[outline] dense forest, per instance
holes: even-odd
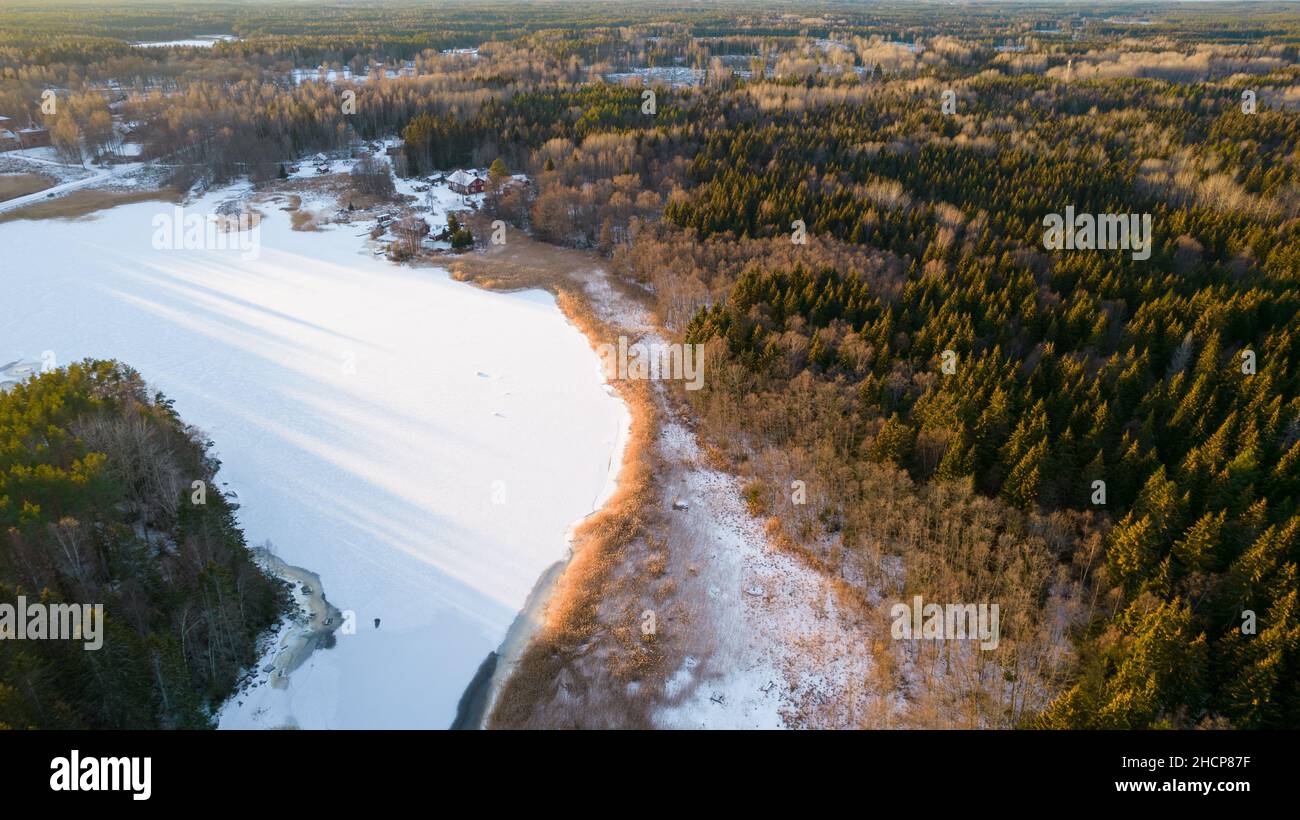
[[[682,395],[704,436],[746,480],[751,511],[768,519],[768,533],[864,600],[888,583],[885,557],[902,559],[901,594],[1008,603],[1007,639],[993,660],[944,657],[943,665],[971,663],[960,725],[1060,727],[1300,727],[1300,142],[1300,19],[1286,9],[1106,7],[1105,13],[1023,5],[1011,16],[982,6],[939,22],[935,9],[831,3],[821,10],[714,3],[640,19],[617,7],[555,4],[525,18],[495,5],[400,9],[380,26],[348,3],[332,16],[300,7],[212,6],[200,28],[241,38],[209,48],[134,49],[131,40],[193,35],[196,23],[112,16],[76,36],[54,34],[64,22],[32,9],[0,23],[0,110],[37,117],[41,90],[55,85],[66,104],[53,118],[56,145],[111,158],[126,139],[175,169],[178,184],[275,175],[278,164],[317,150],[346,150],[360,139],[403,136],[402,172],[414,175],[500,160],[530,183],[488,196],[488,211],[544,240],[605,252],[614,271],[642,285],[668,333],[708,349],[706,389]],[[133,682],[136,707],[168,726],[200,722],[197,703],[229,689],[230,671],[275,606],[274,590],[254,578],[220,497],[201,513],[153,495],[149,512],[113,513],[133,491],[84,437],[67,435],[48,483],[0,504],[16,545],[50,537],[65,517],[94,519],[98,553],[125,562],[159,533],[156,560],[188,584],[240,591],[245,620],[227,624],[222,608],[191,611],[143,583],[133,599],[144,620],[118,617],[150,664],[89,668],[59,685],[97,687],[102,675],[156,673]],[[99,364],[45,377],[0,402],[17,419],[45,390],[83,397],[44,411],[59,430],[85,417],[129,413],[149,420],[189,476],[203,464],[164,403],[144,401],[133,375]],[[1152,255],[1044,248],[1043,217],[1071,207],[1082,213],[1151,214]],[[120,726],[128,706],[93,698],[108,714],[70,716],[16,689],[0,690],[0,721]],[[29,578],[4,565],[7,586],[70,585],[66,572]],[[24,460],[47,455],[5,427]],[[791,503],[792,479],[810,487],[807,505]],[[219,575],[183,556],[213,553]],[[342,113],[346,90],[357,92],[356,114]],[[347,75],[327,83],[320,67]],[[917,660],[898,647],[897,666]]]
[[[0,640],[0,728],[206,728],[212,725],[212,709],[233,693],[238,676],[256,660],[255,641],[287,607],[286,584],[265,575],[253,562],[234,517],[234,507],[212,483],[218,466],[201,434],[183,423],[163,395],[150,396],[139,375],[118,362],[88,361],[40,374],[0,396],[0,602],[104,604],[103,646],[88,651],[79,640]]]
[[[852,271],[820,265],[815,254],[786,268],[754,263],[684,326],[687,342],[721,341],[717,360],[729,377],[712,379],[698,403],[722,427],[758,427],[763,440],[779,447],[824,448],[828,473],[861,459],[896,464],[923,482],[966,482],[1030,516],[1104,509],[1105,560],[1088,581],[1112,594],[1076,626],[1080,654],[1072,685],[1029,725],[1111,727],[1202,725],[1293,726],[1300,723],[1300,626],[1295,565],[1300,552],[1300,336],[1297,252],[1294,113],[1241,114],[1235,95],[1207,103],[1205,90],[1180,95],[1170,112],[1144,119],[1142,129],[1161,123],[1162,155],[1200,144],[1208,162],[1236,153],[1218,199],[1142,183],[1156,152],[1134,144],[1129,106],[1167,85],[1148,81],[1123,87],[1124,109],[1082,117],[1029,115],[1023,128],[991,138],[992,145],[954,144],[950,136],[983,119],[978,112],[944,127],[937,109],[900,124],[888,101],[820,107],[815,123],[774,114],[751,126],[742,110],[691,161],[691,194],[668,206],[667,221],[701,235],[778,236],[797,218],[821,238],[885,250],[907,268],[885,289]],[[1038,246],[1035,222],[1068,204],[1093,213],[1151,212],[1160,229],[1150,261],[1078,250],[1051,257]],[[999,82],[967,85],[983,109],[1012,110],[1036,89]],[[797,382],[808,375],[833,387],[827,397],[796,408]],[[1075,562],[1076,543],[1058,546],[1059,560]],[[839,540],[852,545],[863,537],[848,525]],[[1258,616],[1259,634],[1243,634],[1243,621]],[[885,145],[864,151],[864,132]],[[1117,143],[1097,162],[1096,146]]]

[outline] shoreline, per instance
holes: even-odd
[[[488,685],[497,668],[498,656],[496,650],[488,654],[458,702],[457,713],[449,729],[454,730],[473,730],[480,729],[483,716],[486,712]]]
[[[571,562],[573,555],[570,545],[570,554],[548,567],[531,591],[522,610],[516,616],[499,647],[488,655],[462,696],[458,713],[450,729],[485,729],[501,692],[535,635],[544,623],[544,615],[561,578]]]
[[[476,724],[483,728],[529,728],[544,725],[533,720],[568,687],[571,663],[599,666],[576,675],[603,674],[609,663],[629,663],[646,672],[658,665],[659,652],[641,637],[640,629],[612,623],[598,612],[606,604],[625,606],[640,594],[629,589],[626,569],[648,560],[645,524],[661,515],[652,481],[660,411],[648,381],[614,379],[597,365],[609,392],[619,398],[626,409],[617,466],[617,481],[594,499],[592,512],[572,524],[569,558],[540,581],[530,597],[528,616],[517,618],[502,648],[510,657],[499,657],[491,679],[474,681],[467,703],[483,688],[488,689]],[[622,334],[640,333],[646,314],[635,293],[630,303],[610,290],[621,290],[607,268],[607,261],[593,253],[548,245],[523,233],[503,245],[489,245],[465,254],[439,252],[422,255],[414,262],[451,269],[453,278],[489,290],[508,292],[536,288],[551,292],[565,317],[581,332],[595,355],[601,343]],[[647,721],[627,694],[619,694],[615,708],[626,713],[625,725],[644,725]],[[586,655],[592,646],[611,642],[613,655]],[[482,234],[486,218],[476,214],[475,231]],[[563,719],[555,725],[577,725],[580,720]]]
[[[581,321],[580,314],[598,315],[582,290],[577,270],[572,270],[557,279],[520,282],[486,281],[460,276],[454,268],[456,261],[483,251],[465,255],[435,251],[423,253],[396,266],[414,269],[431,267],[452,281],[500,294],[537,290],[546,292],[567,323],[583,336],[593,354],[592,365],[606,392],[620,402],[622,410],[605,470],[605,480],[587,512],[568,525],[564,534],[565,550],[560,558],[548,566],[536,580],[497,648],[487,654],[462,692],[450,729],[486,729],[500,694],[546,621],[548,610],[575,556],[575,543],[581,528],[606,508],[618,492],[635,420],[634,409],[625,392],[609,380],[595,351],[599,343],[591,323]],[[277,186],[254,194],[249,201],[256,202],[288,194]],[[581,310],[576,312],[566,298],[576,296],[582,303]],[[298,211],[303,207],[301,200],[291,200],[287,211]],[[310,654],[310,648],[291,665],[296,669]],[[375,239],[361,242],[368,250],[376,245]],[[314,636],[309,633],[300,637],[300,643]],[[281,663],[277,655],[277,674]]]
[[[633,427],[644,419],[626,387],[609,381],[595,352],[605,318],[583,287],[584,271],[576,267],[553,277],[533,278],[526,282],[485,281],[459,275],[454,266],[461,255],[441,254],[419,256],[403,267],[420,267],[429,263],[453,280],[500,293],[539,289],[549,293],[567,322],[582,334],[592,352],[592,363],[606,392],[621,403],[621,412],[605,471],[605,480],[587,512],[569,524],[564,535],[566,547],[562,557],[547,567],[531,588],[521,610],[514,617],[499,647],[484,659],[463,692],[452,727],[486,728],[509,680],[546,623],[553,603],[565,597],[561,592],[564,579],[589,540],[591,525],[609,512],[621,490],[626,463],[633,448]],[[266,635],[267,643],[253,665],[245,671],[244,684],[214,711],[219,714],[230,703],[267,684],[277,691],[287,688],[291,674],[305,664],[315,650],[328,647],[343,620],[341,611],[326,599],[319,574],[290,564],[259,546],[250,550],[267,571],[289,584],[294,607],[281,621],[282,627]],[[240,190],[249,204],[279,193],[274,189],[260,192]],[[480,250],[471,255],[487,256]]]
[[[606,376],[597,356],[597,370],[610,393],[622,403],[624,411],[608,462],[605,482],[590,511],[571,524],[565,534],[567,554],[546,569],[533,587],[498,648],[487,656],[462,696],[452,729],[485,729],[504,687],[545,622],[546,612],[565,573],[573,562],[578,530],[582,525],[603,512],[617,493],[634,421],[634,409],[623,394]],[[486,290],[501,293],[530,289],[540,289],[551,293],[567,322],[581,333],[594,350],[598,342],[567,310],[554,290],[539,285],[525,288],[499,288],[462,280]]]
[[[270,677],[265,681],[259,681],[253,688],[269,683],[274,690],[286,688],[290,676],[319,648],[327,648],[336,630],[341,626],[342,612],[327,600],[319,575],[309,570],[288,564],[264,547],[257,547],[251,550],[256,559],[263,563],[266,570],[290,584],[294,601],[300,611],[288,616],[288,628],[279,638],[275,648],[269,651],[260,659],[256,674],[269,671]],[[307,615],[305,622],[299,617],[304,610]],[[262,665],[269,658],[271,663]]]

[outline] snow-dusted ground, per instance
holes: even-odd
[[[434,183],[431,179],[448,175],[450,171],[436,171],[424,177],[400,177],[393,175],[394,189],[398,197],[412,197],[400,206],[377,207],[371,215],[381,212],[396,215],[409,208],[430,226],[430,233],[422,241],[423,248],[434,250],[450,250],[450,243],[433,238],[447,227],[450,213],[476,210],[481,207],[485,198],[484,194],[461,194],[452,190],[446,182]],[[286,170],[290,181],[300,181],[350,173],[357,160],[349,158],[320,160],[308,158],[296,164],[297,171]],[[315,212],[327,222],[334,221],[339,202],[338,197],[327,191],[318,192],[295,190],[302,202],[300,209]],[[375,224],[365,213],[349,215],[352,224],[371,228]],[[378,248],[396,238],[390,229],[380,236]],[[488,172],[484,169],[464,169],[486,180]],[[392,159],[381,153],[376,157],[392,168]],[[517,174],[512,177],[519,182],[527,181],[527,176]],[[385,147],[396,142],[389,139],[383,143]],[[317,171],[321,166],[329,169],[324,173]]]
[[[11,152],[8,156],[20,161],[31,161],[33,166],[23,172],[36,172],[56,176],[61,182],[44,190],[0,202],[0,213],[61,196],[84,188],[115,185],[119,186],[136,184],[133,176],[147,168],[145,163],[124,163],[105,168],[92,169],[59,164],[37,155],[28,156],[17,152]]]
[[[703,465],[695,434],[678,422],[665,423],[658,444],[667,462],[694,465],[682,471],[672,493],[689,507],[672,514],[689,519],[688,528],[697,535],[687,547],[699,575],[684,579],[682,584],[699,584],[704,592],[699,618],[710,625],[715,642],[706,657],[688,656],[669,681],[666,694],[672,703],[654,714],[656,725],[667,728],[764,729],[809,726],[809,714],[865,677],[869,661],[860,637],[830,590],[828,580],[790,554],[770,546],[760,523],[744,506],[739,478]]]
[[[58,155],[57,150],[50,146],[42,146],[0,153],[0,172],[28,172],[37,171],[49,175],[57,176],[60,180],[78,178],[90,175],[92,171],[80,164],[69,163]]]
[[[495,650],[543,570],[567,553],[566,530],[607,492],[627,414],[601,380],[596,354],[545,293],[494,294],[451,281],[442,270],[396,266],[373,256],[353,224],[297,233],[276,204],[261,204],[260,256],[245,262],[239,250],[163,251],[153,249],[153,217],[172,213],[172,205],[138,202],[77,221],[23,221],[1,224],[0,362],[38,359],[53,350],[60,364],[83,357],[120,358],[174,399],[181,416],[210,435],[224,464],[218,478],[239,494],[241,522],[251,543],[272,542],[283,561],[319,573],[331,604],[356,613],[356,634],[337,633],[337,647],[315,652],[283,690],[261,685],[228,702],[220,717],[222,727],[446,727],[462,692],[489,651]],[[186,212],[208,212],[241,191],[226,188],[187,205]]]
[[[658,66],[656,67],[640,67],[632,68],[626,72],[617,72],[604,75],[606,80],[615,83],[621,83],[625,80],[639,78],[647,84],[665,83],[675,88],[698,86],[703,82],[706,72],[702,70],[683,66]]]
[[[826,705],[841,701],[865,680],[871,666],[860,628],[838,602],[828,579],[791,554],[770,545],[762,524],[744,505],[740,478],[705,465],[695,433],[674,417],[664,392],[659,391],[664,416],[656,445],[662,462],[671,466],[663,488],[665,501],[686,506],[671,513],[678,536],[668,535],[689,571],[678,576],[680,596],[691,603],[693,621],[702,626],[693,632],[680,666],[673,670],[665,688],[666,703],[651,716],[660,728],[705,729],[761,729],[857,725],[843,713],[826,719]],[[649,345],[668,342],[647,312],[611,286],[604,271],[593,271],[586,284],[586,294],[599,314]]]
[[[369,80],[370,76],[369,70],[354,74],[349,65],[336,69],[322,65],[312,68],[299,67],[292,69],[290,77],[295,85],[300,85],[305,82],[323,82],[329,84],[335,84],[339,82],[363,82]],[[408,77],[415,76],[415,61],[404,61],[401,69],[385,68],[384,73],[387,79],[393,79],[404,76]]]

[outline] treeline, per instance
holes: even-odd
[[[264,574],[252,560],[229,503],[212,481],[218,466],[201,434],[184,424],[162,394],[149,395],[139,375],[122,364],[89,360],[34,377],[0,397],[0,602],[16,605],[20,595],[29,603],[104,604],[103,647],[88,651],[79,640],[0,640],[0,728],[204,728],[212,726],[212,709],[233,693],[239,674],[256,661],[255,642],[289,604],[285,584]],[[205,496],[194,496],[197,481]]]
[[[482,156],[484,144],[496,145],[513,166],[525,166],[532,157],[531,152],[554,138],[580,142],[592,134],[667,127],[683,120],[683,112],[664,99],[665,110],[652,117],[642,113],[641,89],[599,84],[573,88],[554,88],[513,94],[506,99],[491,99],[469,117],[459,113],[423,113],[413,118],[402,131],[405,155],[410,174],[419,175],[470,163]]]

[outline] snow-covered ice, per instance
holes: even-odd
[[[566,531],[606,495],[628,420],[626,408],[602,383],[598,358],[543,291],[496,295],[452,280],[440,269],[401,267],[373,257],[353,225],[296,233],[278,205],[263,204],[259,257],[244,262],[239,251],[158,251],[151,244],[154,216],[171,213],[172,204],[145,202],[118,207],[81,221],[16,221],[0,225],[0,361],[33,360],[52,350],[61,364],[85,357],[121,359],[175,400],[181,416],[210,435],[223,464],[218,480],[239,488],[240,519],[251,545],[270,540],[283,561],[318,573],[331,604],[356,613],[357,631],[314,653],[283,690],[262,686],[233,698],[220,713],[222,727],[447,727],[453,719],[458,699],[487,653],[496,648],[543,570],[567,554]],[[233,193],[227,188],[185,205],[187,211],[212,211]]]
[[[198,35],[192,38],[163,41],[139,42],[132,44],[137,47],[155,48],[176,47],[202,47],[211,48],[218,42],[234,42],[241,39],[234,35],[219,34],[221,35]]]

